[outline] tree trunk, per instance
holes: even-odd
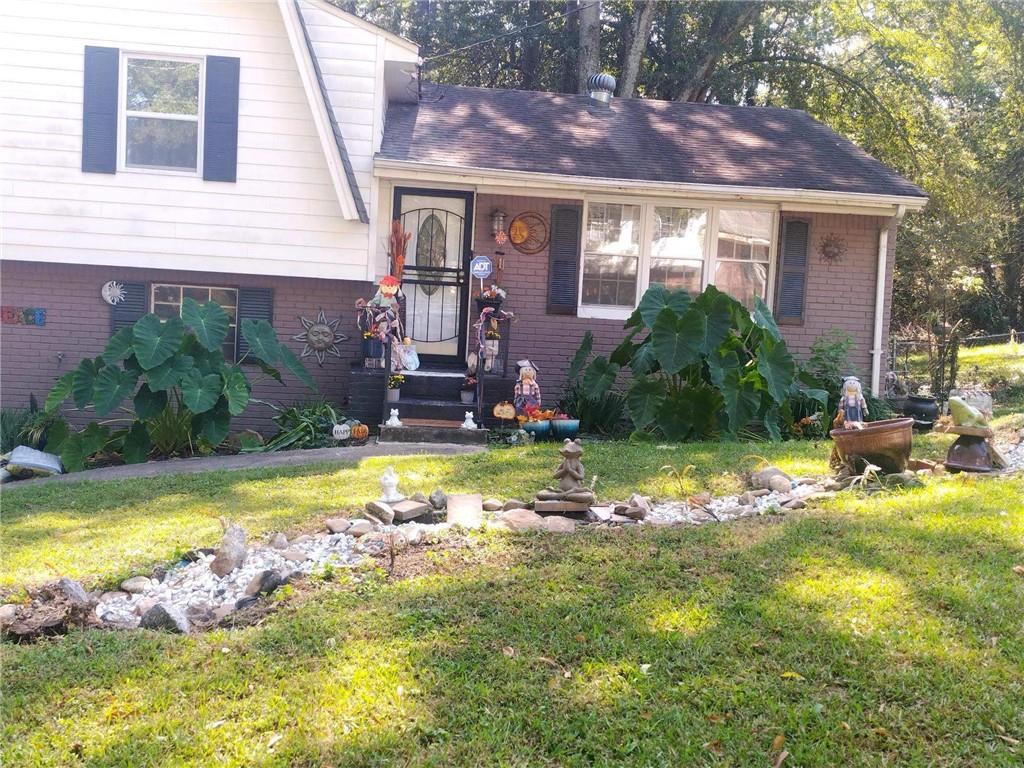
[[[656,6],[654,0],[641,0],[632,17],[628,31],[626,49],[619,84],[619,97],[630,98],[634,96],[642,60],[648,43]]]
[[[697,60],[692,71],[682,84],[676,100],[680,101],[705,101],[709,94],[709,81],[726,49],[739,33],[760,13],[761,7],[758,3],[722,3],[717,9],[709,31],[705,51]]]
[[[579,14],[574,12],[579,6],[578,0],[566,0],[564,9],[564,13],[568,14],[565,19],[565,24],[562,34],[561,48],[562,52],[560,66],[559,91],[563,93],[575,93],[577,89],[578,76],[577,72],[578,52],[577,48],[579,24]],[[575,50],[577,55],[572,55]]]
[[[540,82],[541,39],[540,32],[536,27],[527,31],[528,37],[524,42],[521,67],[522,75],[522,87],[526,90],[540,90]],[[527,24],[532,25],[542,21],[544,14],[543,3],[538,0],[530,0],[528,5]]]
[[[577,92],[586,93],[586,81],[589,76],[598,72],[600,65],[600,23],[601,7],[600,0],[585,0],[581,4],[578,14],[579,18],[579,57],[577,73]]]

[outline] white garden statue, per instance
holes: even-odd
[[[394,408],[390,410],[390,415],[389,419],[385,422],[385,426],[392,427],[399,427],[404,426],[399,418],[399,413],[398,409]]]
[[[470,429],[474,430],[478,429],[478,425],[476,424],[474,420],[472,411],[465,411],[465,419],[461,427],[463,429]]]
[[[399,492],[397,487],[399,478],[393,466],[388,465],[381,477],[380,482],[382,490],[381,500],[387,503],[396,503],[407,498]]]

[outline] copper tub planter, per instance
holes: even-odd
[[[845,462],[856,465],[858,459],[878,466],[886,473],[899,473],[905,470],[911,453],[913,418],[899,418],[866,423],[862,429],[834,429],[830,433],[840,458]]]

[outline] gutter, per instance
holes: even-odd
[[[881,387],[881,358],[884,351],[883,346],[883,334],[886,290],[887,256],[889,236],[889,232],[899,225],[903,218],[906,210],[905,206],[900,205],[895,215],[888,219],[879,231],[876,282],[875,307],[872,358],[871,383],[871,392],[876,397],[880,397]]]

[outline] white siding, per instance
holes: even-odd
[[[0,200],[0,259],[173,268],[238,273],[364,280],[371,273],[369,226],[344,220],[280,14],[275,0],[46,0],[4,0],[0,8]],[[207,182],[198,177],[132,170],[111,175],[80,172],[84,45],[98,45],[157,54],[238,56],[241,60],[237,183]],[[324,45],[323,70],[339,106],[337,115],[371,219],[376,213],[371,157],[379,145],[382,116],[379,94],[385,38],[310,5],[305,9],[311,37]]]

